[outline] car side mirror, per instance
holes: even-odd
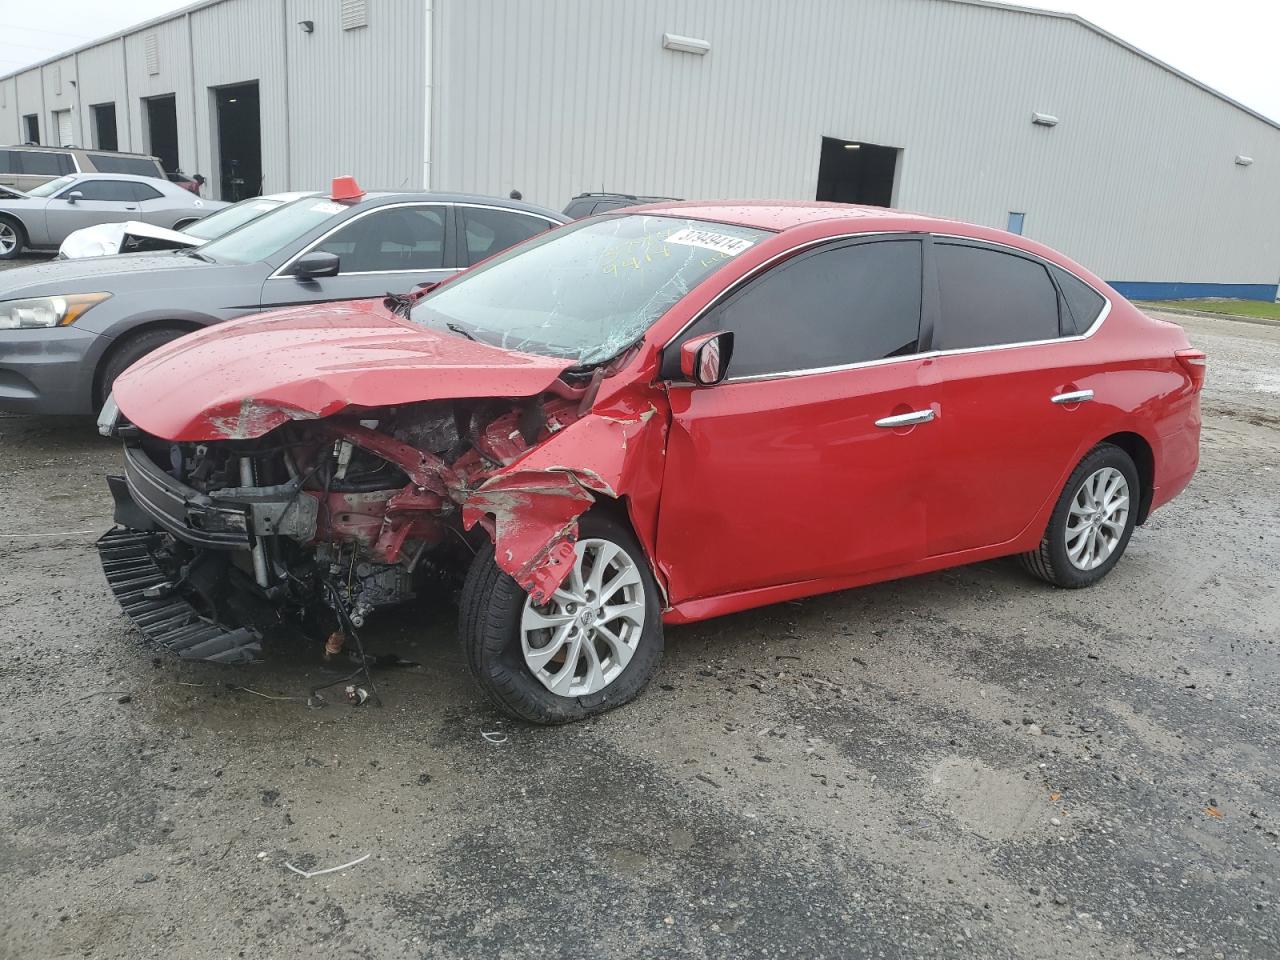
[[[711,386],[719,383],[725,378],[733,350],[734,334],[730,331],[703,334],[684,342],[680,347],[680,372],[685,379],[702,386]]]
[[[83,193],[77,190],[70,192],[67,196],[67,201],[72,204],[76,203],[83,198]]]
[[[340,266],[340,259],[338,255],[327,252],[311,252],[300,257],[293,265],[290,272],[300,281],[336,276],[339,272]]]

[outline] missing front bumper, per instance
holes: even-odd
[[[228,629],[205,617],[176,591],[165,592],[169,577],[157,564],[152,554],[163,534],[116,527],[98,540],[97,547],[107,582],[124,611],[149,641],[185,659],[237,664],[253,662],[261,657],[263,639],[257,632],[247,628]],[[158,592],[166,594],[161,596],[147,596]]]

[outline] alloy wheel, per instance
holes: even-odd
[[[18,236],[15,228],[7,223],[0,223],[0,255],[6,255],[12,253],[16,248],[18,244]]]
[[[1114,467],[1104,467],[1087,476],[1071,501],[1066,524],[1066,550],[1069,561],[1079,570],[1092,570],[1105,563],[1115,550],[1125,532],[1130,506],[1129,486],[1123,474]]]
[[[646,614],[645,583],[632,557],[620,545],[604,539],[583,539],[575,545],[575,561],[568,577],[545,604],[535,604],[527,598],[521,617],[521,643],[526,664],[534,676],[552,693],[567,697],[587,696],[603,690],[619,677],[634,654],[642,636]]]

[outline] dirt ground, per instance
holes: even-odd
[[[240,669],[181,663],[144,647],[107,592],[91,545],[111,518],[102,475],[116,468],[118,452],[85,422],[0,418],[0,614],[5,625],[0,663],[0,956],[17,958],[694,957],[1280,957],[1280,440],[1280,327],[1181,318],[1210,359],[1202,469],[1190,489],[1136,533],[1123,563],[1094,590],[1056,592],[1002,560],[668,630],[668,655],[655,682],[636,703],[585,725],[539,730],[506,722],[479,697],[454,643],[452,614],[416,608],[379,622],[370,645],[423,663],[379,676],[384,707],[306,706],[306,689],[330,676],[316,664],[279,660]],[[309,879],[291,872],[340,865],[367,855],[357,866]]]

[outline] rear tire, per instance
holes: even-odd
[[[629,702],[643,690],[661,662],[663,643],[660,595],[643,551],[627,526],[601,514],[587,514],[579,519],[578,561],[574,572],[548,604],[531,608],[526,592],[497,565],[491,543],[476,555],[465,582],[460,605],[459,634],[469,667],[484,694],[508,715],[534,724],[552,725],[584,719]],[[611,557],[599,564],[606,590],[590,591],[592,557]],[[594,610],[620,610],[624,605],[630,609],[631,621]],[[593,597],[589,603],[573,603],[569,593]],[[541,620],[559,625],[542,630],[529,629]],[[568,695],[552,691],[551,685],[563,686]],[[624,585],[611,592],[606,586],[622,581]],[[591,682],[593,669],[599,671],[596,685]],[[574,607],[578,620],[564,612]],[[593,612],[585,620],[581,619],[588,606]],[[613,641],[602,638],[606,629]]]
[[[10,217],[0,216],[0,262],[15,259],[22,253],[27,243],[25,232],[21,224]]]
[[[95,406],[100,408],[110,393],[115,380],[126,370],[143,357],[158,348],[183,336],[189,331],[171,328],[163,328],[145,331],[122,338],[114,347],[103,365],[95,399]]]
[[[1074,589],[1090,586],[1106,576],[1123,555],[1135,526],[1141,491],[1137,470],[1130,456],[1122,449],[1104,442],[1092,449],[1082,460],[1068,479],[1055,507],[1039,547],[1019,557],[1025,568],[1035,576],[1058,587]]]

